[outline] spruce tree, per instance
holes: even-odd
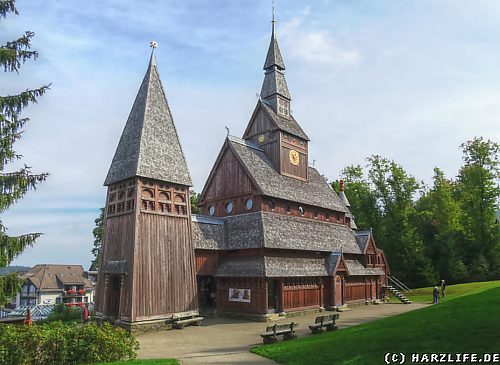
[[[45,85],[38,88],[26,90],[14,95],[0,96],[0,212],[4,212],[13,204],[24,197],[27,191],[35,188],[37,184],[46,179],[47,173],[33,174],[27,165],[19,169],[8,169],[7,166],[12,162],[20,160],[22,156],[17,153],[13,148],[14,143],[21,138],[23,128],[29,119],[21,116],[22,110],[31,103],[36,103],[38,98],[46,92],[50,85]],[[3,66],[4,72],[14,72],[18,74],[22,64],[29,60],[34,60],[38,57],[38,53],[31,49],[31,43],[34,33],[27,30],[20,38],[6,43],[0,46],[0,65]],[[0,267],[5,267],[27,247],[32,245],[42,233],[30,233],[17,236],[11,236],[7,234],[7,230],[0,219]],[[0,306],[8,302],[20,289],[21,284],[16,274],[0,277]],[[8,15],[18,15],[14,0],[0,0],[0,21]]]

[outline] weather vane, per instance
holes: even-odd
[[[154,49],[157,48],[158,45],[156,41],[152,40],[150,43],[150,48]]]

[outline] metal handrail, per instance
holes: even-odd
[[[388,276],[388,278],[392,283],[393,281],[394,285],[403,291],[408,292],[412,290],[403,283],[395,277],[393,276]]]

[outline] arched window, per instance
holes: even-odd
[[[226,213],[231,214],[233,211],[233,204],[231,201],[227,203],[226,206]]]
[[[300,205],[298,209],[301,215],[304,215],[305,213],[305,211],[303,207],[301,206]]]
[[[154,199],[154,192],[152,190],[148,189],[143,189],[142,192],[141,197],[144,199]]]

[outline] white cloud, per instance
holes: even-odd
[[[306,63],[312,66],[316,65],[321,66],[357,65],[361,60],[361,56],[360,51],[352,47],[342,44],[339,38],[326,29],[309,29],[309,25],[305,24],[312,11],[309,6],[300,11],[299,16],[295,17],[279,26],[278,35],[280,41],[281,47],[287,49],[286,58],[290,58],[297,63]]]

